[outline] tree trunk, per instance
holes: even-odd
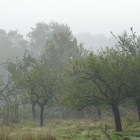
[[[120,114],[119,109],[117,104],[112,104],[112,109],[114,116],[115,121],[116,131],[122,131],[122,127]]]
[[[137,107],[138,119],[140,122],[140,103],[137,102],[136,105]]]
[[[43,119],[44,109],[44,105],[41,105],[40,108],[40,126],[43,127]]]
[[[100,107],[98,105],[97,107],[97,114],[99,119],[101,119],[102,112],[101,111]]]
[[[32,103],[32,118],[34,122],[36,118],[36,112],[35,105],[36,104]]]
[[[3,121],[6,122],[6,106],[4,104],[3,109]]]

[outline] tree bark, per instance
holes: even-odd
[[[44,109],[44,105],[41,105],[40,108],[40,126],[43,127],[43,123],[44,117],[43,119]]]
[[[34,122],[36,118],[36,112],[35,105],[36,104],[32,103],[32,118]]]
[[[117,104],[112,104],[112,109],[115,121],[116,132],[117,131],[122,131],[122,127],[120,114],[119,109]]]
[[[140,122],[140,103],[137,102],[136,105],[137,107],[138,119]]]

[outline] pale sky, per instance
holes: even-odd
[[[38,22],[42,21],[48,23],[51,21],[56,21],[60,23],[64,23],[69,25],[74,33],[76,34],[80,32],[89,32],[93,34],[101,34],[110,35],[110,31],[113,31],[113,33],[118,34],[125,30],[129,30],[129,27],[133,27],[136,32],[140,33],[140,0],[0,0],[0,27],[9,30],[13,30],[17,29],[20,33],[25,34],[29,32],[31,27],[32,27]]]

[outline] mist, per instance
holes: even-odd
[[[130,26],[135,28],[139,34],[140,27],[139,29],[140,20],[139,13],[140,13],[139,4],[139,0],[116,0],[118,1],[112,0],[104,0],[106,1],[98,0],[81,0],[83,1],[77,0],[73,0],[69,1],[61,0],[58,1],[54,0],[29,0],[31,1],[23,0],[15,0],[9,1],[9,0],[0,1],[0,20],[1,18],[0,27],[9,30],[19,30],[20,33],[25,35],[29,32],[31,27],[37,23],[42,21],[47,23],[51,21],[56,21],[60,23],[68,24],[71,28],[74,34],[77,34],[83,32],[88,32],[95,35],[99,34],[103,34],[110,37],[110,30],[116,34],[120,34],[123,30],[129,30]]]
[[[140,0],[46,0],[0,0],[0,139],[5,140],[47,140],[59,140],[63,139],[88,140],[114,140],[116,139],[121,140],[140,139],[140,58],[140,4]]]

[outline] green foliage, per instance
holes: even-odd
[[[83,89],[83,92],[86,91],[85,96],[84,94],[83,98],[89,97],[93,102],[94,104],[94,101],[104,102],[108,104],[116,103],[118,104],[120,103],[126,98],[125,87],[128,71],[130,64],[129,65],[130,59],[126,56],[113,49],[108,49],[103,52],[102,52],[98,55],[92,53],[87,56],[87,58],[84,58],[74,64],[73,69],[72,75],[76,76],[78,78],[75,78],[72,82],[74,86],[75,86],[77,90]],[[78,94],[76,93],[82,94],[81,90],[78,92],[73,92],[73,94]],[[74,97],[72,94],[72,98]]]
[[[120,116],[118,106],[122,103],[128,98],[134,97],[135,101],[137,98],[137,102],[139,102],[139,82],[139,45],[139,39],[133,31],[131,28],[131,31],[132,35],[128,36],[126,32],[121,36],[115,37],[118,39],[118,43],[115,48],[107,48],[95,54],[92,52],[87,56],[80,59],[80,60],[76,61],[72,68],[69,72],[74,78],[73,77],[70,83],[69,81],[69,86],[71,87],[71,91],[69,91],[69,95],[68,98],[64,98],[65,102],[68,103],[68,106],[72,105],[73,106],[77,107],[81,106],[82,107],[86,102],[94,104],[97,102],[100,104],[102,103],[107,105],[111,105],[112,107],[115,119],[116,125],[116,129],[121,130],[121,124]],[[137,103],[138,107],[139,109],[139,103],[138,105]],[[81,88],[83,89],[85,90],[81,90]],[[84,94],[82,93],[85,92]],[[89,98],[90,100],[87,99]],[[120,126],[117,125],[119,124]]]
[[[76,39],[73,35],[70,29],[67,25],[55,23],[54,21],[54,23],[50,23],[49,28],[48,34],[46,42],[46,49],[45,47],[46,55],[48,56],[51,63],[52,67],[56,68],[60,68],[59,69],[65,65],[69,62],[76,59],[77,58],[81,55],[80,52],[80,47],[82,47],[81,44],[79,46]]]
[[[78,44],[76,39],[73,35],[68,25],[60,24],[56,22],[52,22],[48,24],[42,22],[35,24],[35,28],[32,28],[32,30],[28,35],[28,36],[30,40],[30,44],[31,48],[36,50],[35,56],[36,54],[38,57],[37,51],[39,51],[39,56],[42,55],[42,51],[44,54],[44,49],[45,50],[45,54],[44,55],[48,58],[53,68],[59,68],[61,67],[69,61],[76,59],[79,54],[80,56],[80,50],[82,46],[81,44]]]
[[[29,43],[16,31],[11,31],[7,33],[5,30],[0,30],[0,47],[9,54],[10,50],[15,51],[23,54],[23,48],[25,48],[29,45],[31,50],[36,57],[36,58],[31,55],[28,50],[24,53],[22,58],[17,58],[13,60],[8,60],[6,66],[5,66],[8,71],[8,82],[4,89],[3,96],[6,97],[14,97],[17,101],[20,96],[22,100],[21,103],[30,104],[34,106],[38,105],[42,109],[42,117],[43,115],[44,108],[47,104],[52,105],[55,100],[61,100],[62,105],[71,108],[75,108],[79,110],[90,105],[99,106],[104,105],[111,106],[114,114],[116,125],[118,121],[121,127],[121,124],[119,110],[118,106],[126,102],[134,101],[136,104],[138,109],[139,119],[140,119],[140,58],[140,37],[138,37],[131,27],[131,35],[125,32],[117,37],[114,35],[118,42],[115,47],[102,50],[97,53],[91,52],[90,53],[84,50],[82,44],[78,44],[77,40],[71,31],[69,26],[64,24],[60,24],[56,22],[52,22],[48,24],[42,22],[36,24],[34,28],[31,28],[31,31],[28,35],[29,39]],[[11,98],[7,98],[7,103],[13,100],[8,100]],[[90,135],[86,131],[84,134]],[[36,53],[33,52],[35,48]]]
[[[30,41],[30,45],[32,48],[33,49],[41,49],[45,47],[47,34],[48,28],[49,28],[47,24],[42,22],[40,22],[36,24],[34,28],[31,28],[31,32],[29,32],[27,36],[29,37]]]

